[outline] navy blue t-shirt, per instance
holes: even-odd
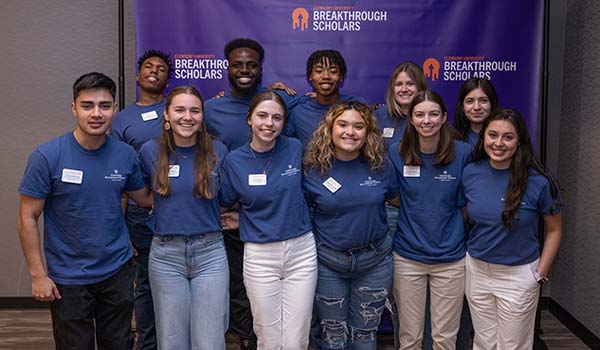
[[[465,236],[462,219],[461,209],[465,204],[460,185],[463,169],[470,159],[471,153],[471,146],[459,141],[454,141],[456,158],[446,166],[433,166],[434,154],[420,154],[423,163],[420,167],[416,166],[406,166],[398,151],[398,144],[390,145],[389,156],[393,164],[398,177],[401,203],[398,216],[397,230],[394,240],[394,252],[408,259],[427,264],[445,263],[459,260],[465,256]]]
[[[157,170],[159,149],[157,141],[151,140],[142,146],[140,154],[143,169],[146,175],[147,180],[154,192],[154,206],[155,222],[154,233],[165,235],[195,235],[221,231],[220,218],[220,209],[218,199],[219,185],[221,181],[220,166],[227,153],[226,147],[219,141],[213,141],[213,147],[218,158],[218,163],[211,172],[211,190],[214,195],[212,199],[198,198],[194,191],[194,161],[197,150],[197,146],[185,147],[175,147],[175,151],[172,156],[170,176],[170,195],[162,196],[155,191],[154,184]]]
[[[354,248],[363,247],[385,236],[388,229],[386,217],[385,200],[397,197],[397,181],[394,169],[387,161],[384,169],[376,171],[371,170],[367,161],[359,157],[350,161],[336,160],[329,172],[322,174],[317,170],[311,169],[305,177],[303,183],[305,194],[309,205],[314,207],[313,225],[316,236],[324,245],[335,250],[344,251]],[[323,183],[331,178],[342,187],[336,190],[337,186],[330,190]]]
[[[377,120],[380,131],[381,130],[386,147],[387,150],[391,144],[397,143],[401,140],[405,130],[406,126],[406,116],[404,116],[400,119],[389,115],[386,105],[381,105],[374,113]]]
[[[298,140],[281,135],[276,140],[275,146],[267,152],[258,152],[251,149],[249,143],[231,152],[226,158],[223,164],[223,180],[220,198],[223,207],[228,207],[239,202],[240,224],[240,236],[243,241],[248,242],[261,243],[282,241],[302,235],[311,230],[307,205],[302,190],[302,146]]]
[[[302,143],[305,149],[312,138],[314,131],[317,129],[325,114],[332,105],[325,105],[318,103],[316,98],[306,98],[299,101],[289,108],[288,114],[288,118],[284,132],[285,135],[299,139]],[[340,101],[354,100],[366,103],[363,98],[350,95],[340,95]]]
[[[539,257],[538,224],[540,216],[546,216],[550,215],[554,203],[549,183],[545,176],[536,174],[531,171],[518,213],[518,217],[513,222],[511,230],[504,226],[501,215],[504,207],[504,197],[507,189],[510,173],[509,169],[500,170],[492,168],[487,159],[467,165],[464,171],[462,179],[471,229],[469,233],[467,244],[468,252],[473,257],[491,263],[507,265],[521,265],[530,263]],[[553,212],[559,212],[562,205],[559,199],[558,206]]]
[[[148,106],[140,106],[134,103],[121,110],[115,117],[111,126],[111,130],[110,135],[117,138],[117,139],[130,145],[138,152],[143,144],[152,139],[158,138],[161,135],[163,122],[163,115],[166,101],[164,98],[162,101]]]
[[[68,285],[81,285],[95,283],[107,279],[119,270],[133,255],[129,240],[129,236],[121,206],[121,196],[124,191],[134,191],[145,187],[136,151],[128,145],[108,137],[103,145],[95,150],[87,150],[77,142],[72,131],[40,145],[30,156],[19,189],[20,194],[39,199],[45,199],[44,211],[44,249],[49,277],[57,283]]]

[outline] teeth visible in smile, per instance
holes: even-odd
[[[147,80],[150,80],[152,82],[157,82],[158,80],[156,77],[152,76],[147,78],[149,79]]]
[[[251,82],[251,78],[247,77],[240,77],[242,78],[238,78],[238,82],[242,83],[243,84],[249,83]]]
[[[323,89],[330,89],[332,86],[332,84],[326,83],[324,84],[320,84],[320,87]]]

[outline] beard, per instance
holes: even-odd
[[[233,91],[242,96],[250,96],[255,94],[262,81],[262,75],[256,76],[255,75],[254,80],[251,85],[245,86],[239,86],[235,76],[228,75],[228,79]]]

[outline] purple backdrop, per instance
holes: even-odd
[[[263,81],[265,85],[280,80],[302,93],[311,90],[305,76],[306,60],[312,51],[329,48],[340,50],[347,62],[348,72],[342,92],[363,96],[371,103],[383,103],[389,77],[395,65],[409,59],[425,67],[430,88],[443,96],[451,116],[461,82],[472,76],[483,76],[492,80],[498,92],[501,106],[515,108],[523,113],[535,145],[537,128],[542,40],[543,0],[509,0],[497,1],[463,0],[410,1],[400,0],[308,1],[262,0],[193,1],[189,0],[136,0],[137,56],[152,48],[171,53],[176,65],[170,88],[188,84],[196,86],[206,98],[228,88],[223,47],[230,40],[237,37],[253,38],[264,46],[266,53],[263,65]]]

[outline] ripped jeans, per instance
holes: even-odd
[[[391,253],[392,241],[388,234],[366,247],[347,251],[338,251],[327,247],[319,243],[317,247],[318,265],[318,276],[315,300],[316,313],[321,327],[321,349],[354,349],[358,350],[377,349],[377,331],[383,310],[386,306],[386,301],[392,287],[393,261]]]

